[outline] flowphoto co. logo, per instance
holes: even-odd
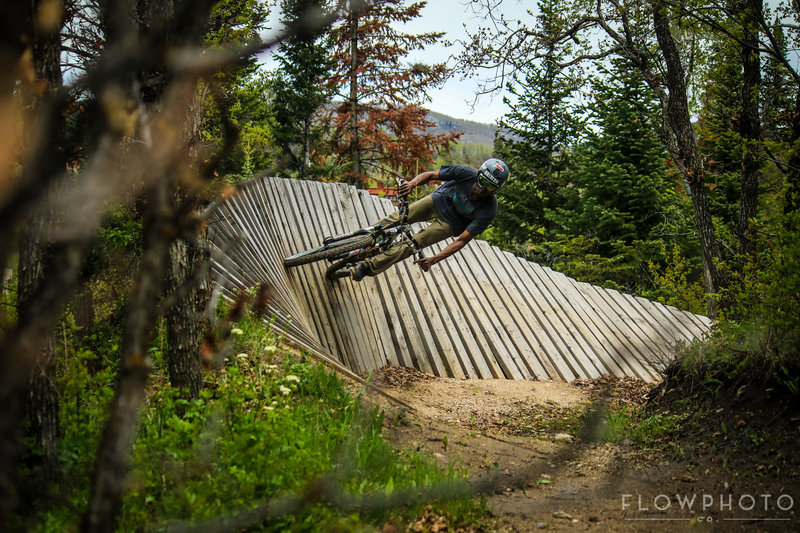
[[[626,516],[625,520],[636,521],[657,521],[662,520],[707,522],[726,521],[792,521],[794,513],[794,498],[788,494],[718,494],[702,493],[680,494],[658,494],[653,497],[638,493],[634,494],[621,494],[621,510],[632,516]]]

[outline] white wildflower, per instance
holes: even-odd
[[[283,385],[281,385],[279,386],[279,390],[283,395],[287,395],[291,394],[292,390],[290,388]]]
[[[291,382],[299,383],[300,379],[298,376],[294,375],[288,375],[284,377],[286,381]]]
[[[273,364],[265,364],[264,367],[265,370],[269,371],[273,371],[277,370],[278,366]]]
[[[239,328],[232,328],[231,330],[231,334],[234,335],[241,335],[245,332]]]
[[[270,411],[274,411],[274,406],[270,405],[268,406],[264,406],[264,410]]]
[[[273,353],[277,351],[277,346],[267,346],[265,349],[266,352]]]
[[[246,359],[250,356],[246,353],[239,353],[237,356],[238,359]]]

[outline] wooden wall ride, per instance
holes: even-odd
[[[343,184],[261,177],[239,185],[235,196],[213,207],[209,225],[214,261],[213,269],[216,285],[227,296],[264,282],[272,285],[274,295],[270,308],[274,318],[273,327],[294,342],[361,375],[389,364],[413,367],[438,376],[552,380],[572,380],[605,376],[632,376],[656,381],[660,369],[675,356],[677,347],[704,335],[710,326],[710,319],[623,293],[578,282],[562,274],[510,254],[478,239],[425,274],[408,259],[379,276],[357,283],[347,279],[331,282],[323,276],[328,262],[284,270],[281,258],[321,245],[322,238],[373,224],[394,209],[390,202]],[[448,241],[425,250],[425,254],[437,253]]]

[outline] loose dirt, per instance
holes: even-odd
[[[491,531],[523,532],[544,530],[643,531],[794,531],[800,528],[796,512],[800,502],[796,451],[792,448],[800,432],[791,422],[785,429],[792,441],[773,443],[763,431],[761,446],[752,435],[739,443],[741,430],[753,424],[737,411],[724,435],[719,430],[728,413],[702,412],[707,429],[649,440],[646,446],[623,437],[609,443],[602,435],[609,413],[647,411],[646,396],[654,384],[632,379],[604,379],[571,383],[530,381],[441,379],[408,369],[389,366],[376,374],[376,384],[389,394],[413,407],[413,411],[387,404],[387,438],[399,447],[411,447],[427,451],[444,463],[462,468],[478,487],[480,480],[490,480],[488,489],[482,485],[488,506],[497,517]]]

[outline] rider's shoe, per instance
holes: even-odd
[[[363,263],[359,263],[350,269],[352,279],[355,281],[361,281],[369,272],[369,268],[366,264],[362,262]]]

